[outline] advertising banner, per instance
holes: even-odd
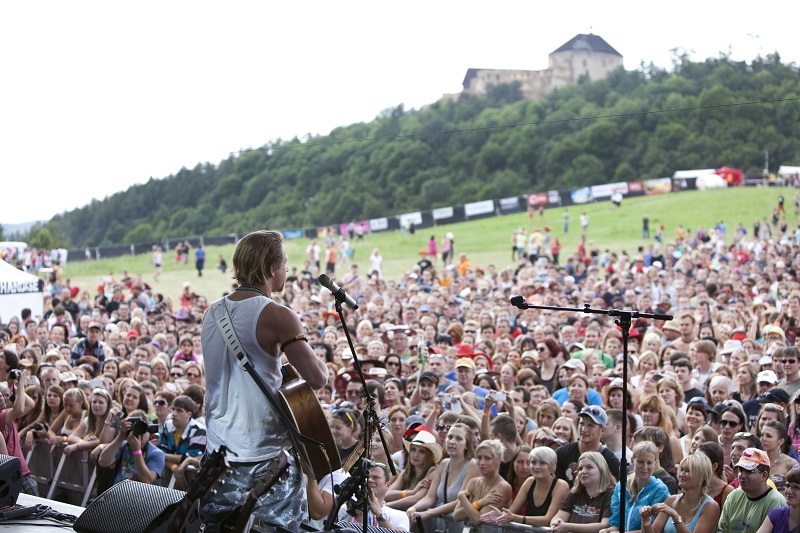
[[[590,202],[593,200],[591,188],[587,187],[582,188],[571,191],[570,195],[572,203],[577,204],[582,204]]]
[[[437,208],[432,211],[433,219],[436,220],[442,220],[446,219],[453,218],[454,214],[454,210],[453,207],[445,207],[443,208]]]
[[[645,194],[650,195],[657,194],[661,194],[668,193],[672,191],[672,178],[659,178],[655,179],[646,180],[644,183]]]
[[[612,197],[613,194],[618,192],[624,195],[628,193],[628,187],[627,182],[621,182],[617,183],[607,184],[592,186],[591,189],[591,194],[594,200]]]
[[[548,202],[548,194],[544,193],[537,193],[533,194],[528,194],[528,205],[533,206],[546,205]]]
[[[369,230],[373,232],[384,231],[388,229],[388,219],[384,217],[382,218],[372,219],[368,221]]]
[[[468,218],[474,216],[480,215],[489,214],[494,212],[494,200],[485,200],[482,201],[465,204],[465,216]]]
[[[501,211],[512,211],[519,210],[519,197],[512,197],[510,198],[504,198],[499,200],[499,203]]]

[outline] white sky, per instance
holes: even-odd
[[[410,110],[459,91],[467,68],[546,69],[549,53],[579,33],[597,33],[624,56],[625,69],[636,69],[642,60],[669,68],[671,48],[684,48],[697,61],[729,51],[734,59],[748,60],[777,50],[785,63],[798,61],[796,16],[790,14],[792,2],[767,0],[756,3],[677,0],[645,7],[641,2],[444,1],[366,2],[173,1],[161,2],[42,2],[0,2],[0,175],[6,191],[0,222],[19,223],[53,216],[155,177],[160,178],[205,161],[216,163],[241,148],[258,147],[273,139],[327,133],[337,126],[371,120],[383,110],[403,103]]]

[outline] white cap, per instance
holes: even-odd
[[[778,378],[774,371],[770,370],[765,370],[767,371],[762,371],[758,373],[757,378],[757,383],[761,382],[765,382],[770,383],[774,385],[778,383]]]

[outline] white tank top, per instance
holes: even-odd
[[[211,453],[223,445],[236,454],[228,457],[231,462],[260,462],[275,457],[284,449],[290,448],[292,444],[284,425],[250,375],[238,366],[219,330],[214,313],[224,313],[212,303],[203,321],[202,340],[206,377],[206,395],[207,451]],[[274,302],[269,298],[258,296],[238,302],[226,298],[225,302],[234,328],[244,349],[258,374],[274,397],[282,382],[280,356],[275,357],[265,352],[256,341],[256,324],[263,309]]]

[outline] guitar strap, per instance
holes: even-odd
[[[300,433],[294,423],[280,406],[256,371],[252,363],[246,354],[233,327],[224,297],[211,305],[212,309],[221,308],[222,316],[218,313],[213,313],[221,334],[236,361],[238,366],[248,373],[276,411],[286,427],[298,453],[296,455],[309,472],[314,472],[301,450],[299,444],[316,448],[321,450],[327,455],[323,444]]]

